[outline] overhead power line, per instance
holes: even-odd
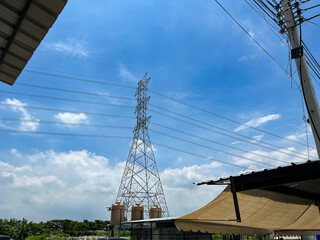
[[[38,132],[28,131],[18,130],[4,129],[0,129],[0,132],[15,133],[20,134],[41,135],[50,135],[63,136],[78,137],[99,138],[121,139],[132,139],[131,137],[119,136],[113,136],[99,135],[79,134],[66,133],[56,132],[42,132],[36,131]],[[228,162],[221,160],[215,159],[211,157],[205,156],[195,153],[187,151],[177,148],[170,146],[168,146],[164,144],[153,142],[153,144],[162,147],[187,154],[193,156],[207,160],[215,162],[218,162],[223,164],[232,166],[244,169],[248,169],[247,167],[240,165]]]
[[[42,120],[27,119],[9,118],[3,117],[5,118],[0,118],[0,120],[6,121],[25,122],[40,123],[58,125],[73,126],[82,127],[86,127],[105,128],[109,128],[126,129],[132,129],[132,127],[119,126],[111,125],[92,124],[81,123],[65,122],[56,121]]]
[[[12,133],[16,133],[20,134],[20,133],[24,134],[39,135],[51,135],[62,136],[79,137],[98,138],[102,138],[121,139],[132,139],[131,137],[121,136],[115,136],[99,135],[81,134],[70,133],[58,132],[49,132],[35,131],[37,132],[29,131],[20,130],[4,129],[0,129],[0,132]]]
[[[17,85],[29,87],[40,89],[52,90],[55,91],[71,93],[86,95],[96,96],[108,98],[117,99],[128,100],[132,100],[136,101],[136,99],[127,97],[110,95],[109,94],[97,93],[90,92],[78,91],[74,90],[66,89],[51,87],[37,85],[24,83],[18,83],[14,84]]]
[[[191,141],[178,137],[174,136],[161,132],[150,129],[149,130],[150,132],[154,132],[154,133],[158,134],[175,139],[180,141],[205,148],[219,152],[225,154],[233,156],[241,159],[245,159],[245,160],[261,164],[269,166],[274,166],[274,165],[266,163],[266,162],[256,160],[242,156],[236,154],[230,153],[232,152],[223,151],[223,150],[211,147]],[[287,163],[289,162],[278,160],[276,161]]]
[[[163,128],[168,129],[172,131],[178,132],[178,133],[193,137],[199,139],[212,143],[222,146],[230,148],[236,150],[246,153],[249,153],[256,156],[265,158],[273,160],[278,161],[279,159],[260,154],[254,151],[249,151],[241,148],[235,147],[229,144],[226,144],[206,138],[193,134],[191,134],[188,132],[181,131],[177,129],[168,127],[164,125],[151,121],[150,123],[153,125],[159,126]],[[297,156],[295,156],[302,159],[306,159],[298,156]]]
[[[84,100],[67,98],[55,97],[40,95],[36,94],[32,94],[20,92],[14,92],[10,91],[0,90],[0,92],[7,94],[16,95],[18,95],[32,97],[47,99],[55,100],[72,102],[81,103],[98,105],[107,106],[118,107],[123,108],[127,108],[134,109],[134,106],[130,106],[126,105],[115,104],[100,102],[96,102],[88,101]]]
[[[234,137],[227,134],[223,134],[221,135],[227,136],[240,141],[259,146],[274,151],[278,151],[291,156],[298,157],[295,155],[293,155],[277,149],[281,147],[259,140],[259,141],[251,138],[247,136],[237,133],[234,132],[202,121],[171,111],[156,105],[150,104],[150,106],[166,111],[179,116],[211,127],[227,132],[231,133],[231,134],[240,136],[252,140],[250,141],[245,141],[245,140]],[[17,92],[4,91],[0,90],[0,92],[8,93],[11,94],[28,96],[48,99],[66,101],[77,102],[100,105],[111,106],[127,108],[134,108],[129,106],[117,104],[110,104],[102,102],[93,102],[89,101],[81,100],[66,98],[60,98],[47,96],[32,94]],[[275,149],[269,148],[260,144],[252,143],[252,141],[257,141],[262,143],[268,145],[275,147]],[[148,111],[154,112],[173,119],[170,115],[163,114],[158,112],[151,109],[151,110]],[[291,150],[288,150],[286,151],[293,152],[302,155],[304,154]],[[216,133],[221,134],[220,132],[211,130],[211,132],[215,132]],[[181,121],[183,121],[180,119],[175,119]],[[192,124],[195,126],[197,125]]]
[[[207,110],[187,103],[181,101],[164,95],[155,91],[151,90],[148,91],[153,94],[167,99],[180,104],[211,115],[220,118],[248,128],[250,128],[275,137],[298,144],[306,146],[306,144],[290,139],[286,138],[270,132],[248,125],[232,119],[213,112]],[[32,85],[32,87],[46,88],[50,88],[50,90],[55,90],[60,91],[71,92],[90,95],[99,95],[101,94],[97,94],[88,92],[79,92],[67,89],[63,89],[59,88],[60,89],[36,85]],[[89,79],[84,79],[89,82],[100,84],[105,84],[105,82],[91,80]],[[46,75],[47,73],[40,72],[31,70],[27,71],[29,72],[38,74],[42,74]],[[61,78],[66,77],[64,78],[69,79],[69,77],[64,75],[54,74],[54,76],[56,75],[60,77]],[[108,95],[105,97],[114,98],[112,97],[119,98],[124,98],[120,96],[108,96]],[[83,78],[80,78],[72,77],[73,80],[81,79],[84,80]],[[52,73],[47,75],[52,76]],[[150,104],[150,106],[156,106],[154,105]],[[127,86],[131,89],[132,87]],[[103,103],[99,103],[100,105]],[[310,146],[313,148],[315,147]]]
[[[5,121],[27,122],[37,123],[48,124],[59,125],[83,127],[105,128],[127,129],[132,129],[132,127],[117,126],[111,125],[90,124],[82,123],[62,122],[58,121],[38,120],[29,119],[7,118],[0,118],[0,120]],[[211,147],[191,141],[174,136],[161,132],[155,130],[149,129],[149,131],[158,134],[171,138],[198,146],[232,156],[249,161],[262,164],[268,166],[274,166],[270,164],[269,164],[265,162],[256,160],[243,156],[229,152],[219,149]],[[288,163],[287,161],[283,161],[278,159],[269,158],[275,161],[284,163]],[[268,158],[267,156],[260,155],[260,156]],[[244,152],[246,153],[250,153],[252,152],[246,151]]]
[[[0,101],[0,105],[5,106],[17,108],[23,107],[23,108],[40,110],[41,111],[45,111],[62,112],[66,112],[78,114],[85,113],[83,114],[89,115],[105,117],[126,118],[124,119],[136,119],[135,117],[129,116],[119,115],[113,114],[109,114],[92,112],[80,111],[76,111],[68,109],[62,109],[42,107],[25,105],[15,104],[1,103]]]
[[[77,81],[87,82],[94,83],[102,85],[112,86],[117,87],[131,89],[136,89],[136,87],[132,86],[125,85],[113,83],[113,82],[100,81],[93,79],[84,78],[71,76],[64,75],[53,73],[44,72],[40,71],[32,70],[28,69],[24,69],[24,72],[32,73],[35,74],[42,75],[50,77],[66,79]]]
[[[212,132],[216,133],[223,136],[229,137],[236,140],[247,143],[253,145],[261,147],[269,150],[279,152],[290,156],[295,157],[301,158],[302,157],[297,156],[293,154],[287,153],[290,152],[304,156],[308,156],[308,155],[288,149],[284,150],[281,149],[281,147],[268,143],[265,143],[271,146],[274,146],[275,148],[265,146],[258,143],[256,142],[263,142],[260,140],[261,141],[256,140],[254,141],[250,141],[243,139],[227,134],[226,133],[217,131],[203,126],[190,122],[171,116],[160,112],[149,109],[149,111],[160,115],[165,116],[172,119],[185,123],[189,125],[193,126]],[[244,135],[239,134],[241,135],[239,136],[244,136]],[[305,161],[305,157],[301,159],[304,159]],[[245,136],[246,137],[248,138],[250,137]]]

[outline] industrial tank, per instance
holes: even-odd
[[[124,221],[124,205],[119,202],[116,202],[116,203],[112,205],[111,212],[111,219],[110,224],[111,226],[120,225],[121,222]]]
[[[150,220],[152,218],[161,218],[161,211],[162,211],[160,206],[156,205],[155,205],[151,207],[149,213]]]
[[[136,204],[132,206],[131,215],[131,219],[132,221],[137,220],[143,220],[144,218],[144,209],[143,205],[137,204]]]

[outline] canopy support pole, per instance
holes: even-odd
[[[239,206],[236,190],[233,177],[230,177],[230,184],[231,190],[233,197],[235,210],[237,222],[241,222],[241,219]]]

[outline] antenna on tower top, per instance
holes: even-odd
[[[156,205],[161,207],[162,213],[161,212],[162,217],[168,217],[169,214],[163,190],[161,183],[153,150],[148,131],[149,122],[151,117],[147,115],[147,108],[150,100],[150,96],[147,96],[148,85],[151,78],[147,76],[147,72],[139,82],[135,95],[137,101],[137,105],[135,110],[136,120],[136,125],[133,131],[134,135],[131,145],[128,157],[118,192],[116,202],[121,202],[125,207],[125,215],[128,220],[131,216],[130,208],[135,204],[140,204],[144,206],[144,218],[149,218],[149,214],[150,208]]]

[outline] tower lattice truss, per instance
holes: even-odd
[[[131,206],[135,204],[140,204],[144,206],[144,219],[149,218],[149,213],[150,207],[157,205],[161,207],[162,211],[162,217],[168,217],[169,214],[156,162],[154,155],[153,149],[148,132],[148,126],[151,117],[146,114],[150,96],[147,96],[148,85],[150,80],[146,74],[139,82],[135,96],[137,99],[137,105],[135,110],[136,120],[136,125],[134,129],[134,135],[133,139],[121,182],[117,196],[117,202],[123,203],[125,207],[125,216],[129,221],[131,214]]]

